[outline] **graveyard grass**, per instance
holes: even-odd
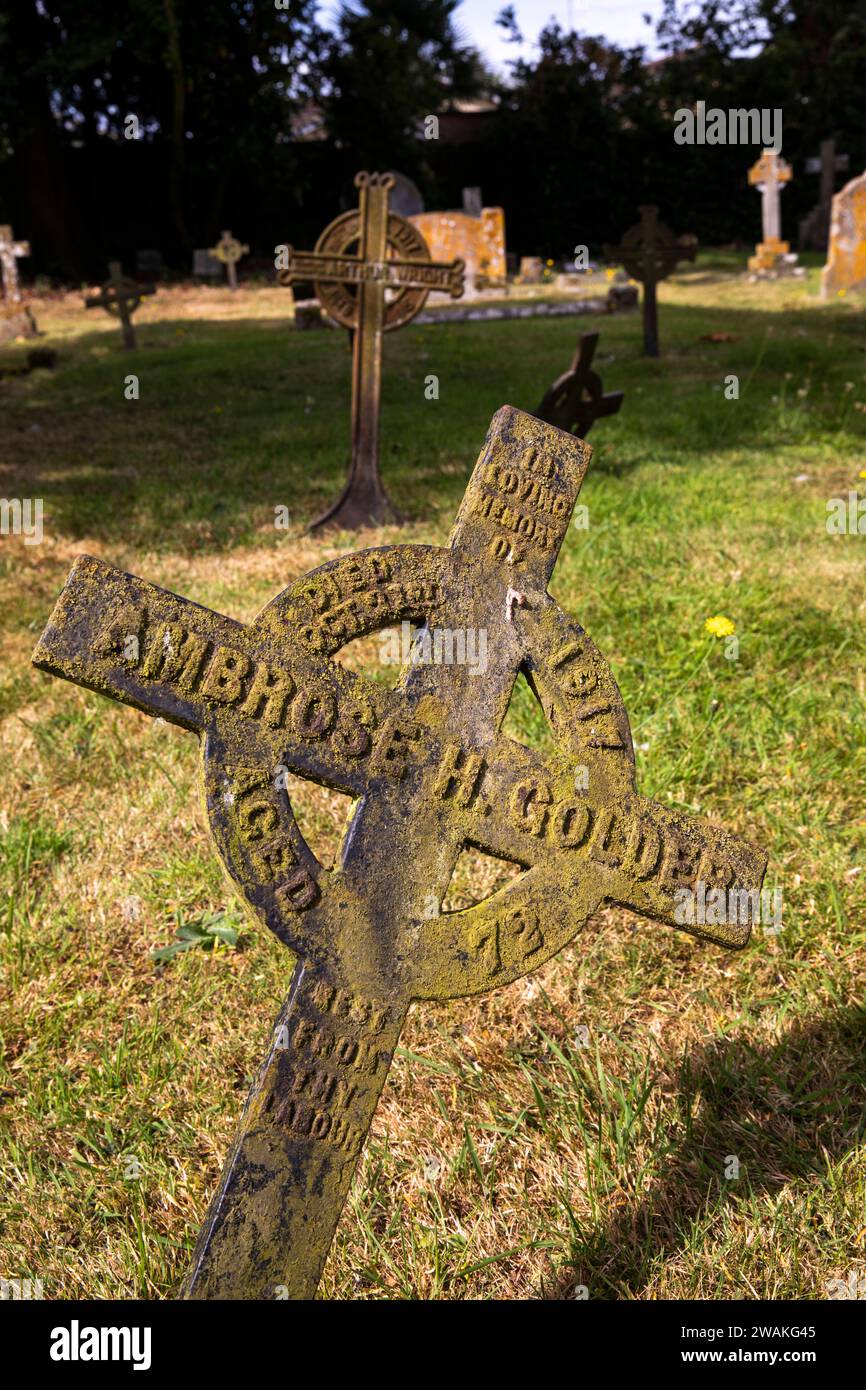
[[[414,327],[386,340],[382,423],[384,480],[410,526],[366,535],[363,543],[444,540],[492,414],[505,401],[530,409],[569,360],[579,331],[602,329],[596,363],[609,390],[625,389],[623,412],[593,432],[594,458],[580,500],[589,507],[589,529],[570,528],[551,589],[608,657],[632,720],[640,790],[676,808],[713,818],[770,851],[767,886],[784,890],[784,928],[735,955],[612,908],[598,915],[573,944],[536,974],[483,998],[413,1008],[319,1291],[342,1298],[574,1298],[753,1298],[825,1299],[828,1281],[866,1273],[864,985],[866,958],[866,742],[863,737],[866,536],[828,536],[826,499],[866,488],[866,374],[862,299],[819,303],[815,267],[804,283],[746,284],[740,257],[705,255],[660,288],[661,360],[641,357],[639,316]],[[280,290],[162,290],[136,316],[140,353],[122,354],[116,324],[81,309],[79,296],[34,306],[61,357],[56,371],[0,379],[0,495],[45,498],[44,544],[0,538],[0,924],[3,1066],[0,1082],[0,1275],[42,1278],[46,1297],[167,1297],[177,1285],[290,974],[286,951],[244,916],[211,849],[198,794],[195,738],[30,668],[28,659],[76,553],[84,550],[245,621],[292,578],[357,544],[354,536],[311,540],[302,527],[339,489],[346,455],[350,364],[345,333],[289,334]],[[333,855],[348,808],[346,799],[306,784],[298,799],[301,822],[321,856]],[[239,939],[153,961],[181,927],[233,926]],[[462,905],[490,891],[498,866],[470,856],[460,866],[450,905]],[[513,734],[543,745],[548,733],[527,689],[518,689],[508,721]],[[736,625],[738,660],[704,626],[720,614]],[[378,638],[346,654],[384,680]],[[141,400],[124,400],[124,375],[140,373]],[[4,350],[0,370],[21,359],[30,344]],[[739,401],[723,397],[727,374],[739,375]],[[439,376],[440,400],[424,400],[428,375]],[[290,509],[289,531],[273,524],[279,506]]]

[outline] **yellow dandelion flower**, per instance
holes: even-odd
[[[858,477],[861,479],[866,479],[866,469],[864,469],[859,471]]]
[[[705,620],[704,626],[704,630],[708,633],[718,638],[722,638],[730,636],[734,634],[736,629],[734,623],[727,616],[719,614],[710,617]]]

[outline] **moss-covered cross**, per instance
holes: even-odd
[[[678,926],[677,894],[704,886],[760,891],[764,855],[714,825],[673,812],[637,794],[628,718],[608,666],[587,635],[546,592],[591,451],[580,440],[506,406],[495,415],[459,511],[449,547],[397,545],[339,557],[291,585],[246,626],[85,556],[77,561],[33,657],[38,666],[200,734],[207,813],[217,850],[249,908],[298,956],[289,992],[196,1248],[183,1293],[192,1299],[306,1297],[313,1295],[410,1003],[476,993],[509,983],[557,953],[604,903],[618,903],[656,921]],[[337,864],[320,865],[295,823],[286,787],[286,769],[357,798]],[[395,689],[350,671],[338,658],[351,639],[403,622],[426,624],[426,660],[409,660]],[[484,901],[459,912],[441,910],[456,861],[467,844],[521,866],[519,876]],[[546,757],[500,732],[519,672],[525,673],[556,734],[556,753]],[[749,922],[686,927],[728,947],[746,944]]]

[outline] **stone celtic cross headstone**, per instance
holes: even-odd
[[[658,220],[658,207],[648,205],[639,207],[641,222],[625,233],[618,247],[603,247],[606,259],[620,263],[632,278],[643,285],[644,354],[650,356],[659,357],[658,318],[656,284],[670,275],[680,260],[694,261],[698,244],[694,235],[684,235],[676,238],[667,226]]]
[[[130,278],[123,275],[121,262],[111,261],[109,265],[109,280],[104,283],[98,295],[87,297],[84,304],[87,309],[102,308],[121,321],[123,342],[126,349],[133,350],[137,345],[135,333],[131,318],[143,298],[155,294],[155,286],[142,286]]]
[[[229,287],[232,291],[237,289],[237,264],[242,257],[249,253],[249,245],[243,244],[227,229],[221,232],[221,239],[210,251],[211,256],[225,265]]]
[[[494,417],[446,547],[399,545],[340,556],[288,587],[248,627],[87,556],[78,558],[33,656],[37,666],[196,732],[203,741],[203,776],[210,827],[223,862],[252,910],[298,957],[292,984],[198,1240],[183,1295],[196,1299],[312,1297],[411,1002],[472,995],[510,982],[552,957],[606,901],[668,925],[679,924],[680,888],[760,891],[765,855],[714,825],[654,803],[638,794],[627,714],[607,663],[580,626],[549,597],[547,587],[591,453],[581,441],[506,405]],[[487,633],[487,664],[411,662],[396,689],[352,672],[338,658],[349,640],[404,621]],[[285,787],[285,770],[350,794],[358,803],[334,868],[321,866],[298,829]],[[455,863],[465,843],[523,866],[519,878],[463,912],[441,911]],[[500,728],[519,672],[527,673],[558,739],[558,752],[547,757],[504,736]],[[727,921],[683,928],[728,947],[745,946],[751,926]]]
[[[447,291],[455,299],[463,294],[463,262],[440,263],[431,261],[425,239],[413,224],[389,210],[389,195],[393,182],[392,175],[360,172],[354,181],[359,193],[359,207],[338,217],[321,234],[312,253],[286,248],[287,265],[279,270],[278,279],[283,285],[312,280],[323,308],[336,322],[354,332],[351,419],[351,453],[347,482],[337,501],[312,524],[311,530],[327,526],[348,529],[391,522],[398,519],[380,479],[378,452],[383,333],[404,327],[421,311],[431,290]]]
[[[765,149],[748,174],[749,185],[758,187],[762,198],[762,241],[756,246],[755,255],[748,260],[749,270],[753,272],[771,272],[782,268],[790,257],[790,243],[781,240],[780,196],[782,188],[792,177],[791,167],[773,150]]]
[[[587,332],[580,337],[570,368],[556,380],[546,393],[535,413],[537,417],[563,430],[573,432],[580,438],[586,438],[595,420],[618,413],[624,397],[623,391],[604,393],[602,381],[598,373],[591,368],[599,337],[599,332]]]
[[[2,277],[4,299],[18,304],[21,300],[17,263],[18,259],[31,256],[30,242],[14,239],[11,225],[0,225],[0,273]]]

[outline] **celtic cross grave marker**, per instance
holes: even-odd
[[[123,275],[121,262],[112,260],[109,264],[109,280],[104,283],[98,295],[87,297],[84,304],[87,309],[102,308],[121,321],[123,342],[126,349],[133,350],[137,347],[136,335],[131,317],[144,297],[155,294],[155,286],[142,286],[130,278]]]
[[[222,230],[220,241],[210,249],[209,254],[225,266],[229,288],[233,291],[237,290],[238,285],[237,274],[237,265],[240,259],[249,252],[249,245],[243,244],[233,236],[230,230]]]
[[[639,208],[641,221],[624,234],[619,247],[604,246],[605,258],[622,264],[630,276],[643,284],[644,354],[653,357],[659,356],[658,314],[656,284],[671,274],[680,260],[694,261],[697,250],[697,239],[690,234],[676,238],[667,226],[658,220],[658,208],[651,205],[644,205]]]
[[[587,332],[580,337],[570,368],[557,379],[546,393],[535,413],[538,418],[585,439],[596,419],[619,413],[624,396],[623,391],[604,393],[601,376],[591,368],[599,337],[599,332]]]
[[[321,305],[336,322],[354,332],[351,413],[351,454],[346,485],[335,503],[311,524],[311,531],[325,526],[352,529],[399,520],[382,484],[379,469],[379,424],[383,333],[405,326],[421,311],[432,289],[444,290],[455,299],[463,294],[464,262],[432,262],[425,239],[411,222],[389,210],[389,195],[394,183],[394,175],[360,172],[354,178],[359,194],[359,207],[336,218],[320,236],[312,253],[285,247],[287,263],[277,275],[281,284],[312,280]]]
[[[628,718],[608,664],[583,630],[546,591],[592,451],[576,438],[506,405],[493,419],[447,546],[396,545],[340,556],[289,586],[248,627],[87,556],[78,558],[34,654],[35,665],[196,732],[203,742],[203,774],[209,823],[217,850],[249,908],[298,956],[290,989],[197,1243],[182,1294],[193,1299],[312,1297],[411,1002],[472,995],[511,982],[552,957],[608,901],[666,925],[677,925],[678,889],[699,886],[759,892],[766,862],[763,853],[715,826],[660,805],[638,794]],[[396,689],[352,672],[339,661],[340,651],[350,640],[405,621],[486,631],[487,666],[409,662]],[[358,799],[337,864],[326,870],[299,833],[280,768]],[[460,912],[441,912],[455,863],[466,843],[522,866],[520,875],[489,898]],[[557,737],[557,751],[547,757],[500,732],[519,672],[528,677]],[[739,921],[682,928],[728,947],[744,947],[751,927]]]

